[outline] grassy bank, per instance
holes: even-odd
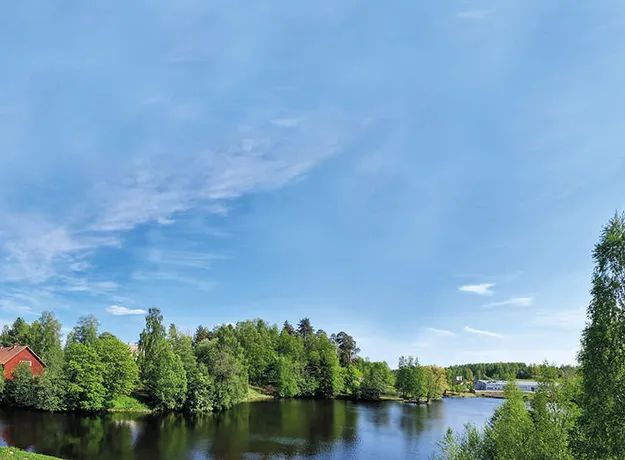
[[[0,447],[0,460],[40,460],[61,460],[56,457],[53,457],[41,454],[27,452],[13,447]]]
[[[477,394],[470,392],[447,392],[445,396],[447,398],[474,398],[478,396]]]
[[[113,407],[109,409],[109,412],[142,412],[147,413],[152,411],[146,404],[136,398],[132,396],[120,396],[113,401]]]
[[[248,386],[248,395],[245,401],[247,402],[251,402],[264,400],[273,399],[273,396],[266,393],[262,388],[258,387]]]

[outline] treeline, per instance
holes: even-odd
[[[472,381],[475,379],[500,379],[504,380],[519,379],[537,379],[541,369],[541,365],[537,364],[528,364],[521,362],[498,362],[494,363],[477,363],[458,365],[448,367],[450,379],[454,380],[454,383],[450,380],[448,384],[454,385],[456,377],[462,377],[464,381]],[[560,377],[575,371],[575,366],[563,365],[557,368]]]
[[[545,365],[538,368],[539,387],[528,408],[518,388],[511,384],[506,389],[507,401],[499,407],[483,431],[470,424],[458,438],[449,430],[441,445],[440,458],[448,460],[545,459],[569,460],[573,459],[596,460],[625,460],[625,218],[625,214],[617,215],[610,220],[593,252],[595,267],[592,282],[592,298],[587,310],[588,321],[582,334],[581,349],[578,356],[580,366],[576,373],[567,368],[555,369]]]
[[[386,362],[372,362],[358,356],[359,350],[353,337],[343,331],[329,335],[322,330],[314,330],[308,318],[301,320],[296,328],[286,321],[281,328],[261,320],[239,322],[235,325],[221,325],[211,329],[199,325],[193,336],[183,333],[173,324],[166,328],[159,309],[150,309],[135,352],[126,344],[107,331],[100,334],[98,321],[92,316],[82,317],[68,335],[65,345],[61,344],[61,324],[52,313],[46,312],[31,325],[18,317],[11,327],[5,326],[0,337],[2,346],[27,345],[47,364],[45,371],[36,377],[32,375],[30,366],[23,362],[14,370],[12,379],[0,383],[4,387],[3,400],[6,404],[52,411],[72,410],[93,411],[115,408],[131,394],[147,402],[151,408],[167,411],[206,412],[225,409],[247,398],[249,384],[260,387],[278,397],[303,397],[330,398],[341,395],[358,399],[377,400],[383,395],[395,393],[395,376]],[[401,390],[408,398],[429,400],[440,398],[445,389],[439,377],[445,370],[431,366],[419,367],[420,390]],[[401,377],[397,386],[404,388]]]

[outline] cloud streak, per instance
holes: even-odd
[[[443,337],[449,337],[457,335],[453,332],[448,330],[433,328],[427,328],[427,332],[428,331],[436,335]]]
[[[459,287],[458,290],[462,292],[474,293],[479,295],[488,296],[495,294],[492,290],[496,283],[481,283],[483,284],[464,285]]]
[[[486,303],[482,307],[487,309],[505,306],[518,307],[524,307],[531,306],[534,300],[533,297],[516,297],[512,298],[502,301]]]
[[[472,334],[490,337],[501,339],[505,336],[499,333],[498,333],[485,330],[475,329],[469,326],[465,326],[464,331]]]
[[[143,315],[147,314],[147,311],[142,309],[130,309],[126,307],[118,305],[111,305],[104,310],[110,314],[115,316],[138,315]]]

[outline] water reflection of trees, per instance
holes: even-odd
[[[55,414],[36,412],[7,410],[0,413],[1,434],[8,444],[68,459],[168,459],[205,458],[225,459],[240,458],[250,454],[263,458],[279,456],[286,458],[318,455],[331,450],[338,442],[350,447],[357,442],[359,407],[350,401],[304,401],[290,400],[241,404],[223,413],[193,417],[178,414],[154,415],[112,414],[100,416],[84,416],[76,414]]]

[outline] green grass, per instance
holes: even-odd
[[[17,460],[60,460],[56,457],[53,457],[41,454],[26,452],[22,450],[12,447],[0,447],[0,460],[10,460],[8,459]]]
[[[113,406],[109,411],[116,412],[151,412],[150,408],[145,404],[137,399],[131,396],[120,396],[113,401]]]
[[[248,395],[245,401],[250,402],[258,401],[263,400],[271,399],[274,398],[270,395],[265,394],[261,388],[249,386],[248,389]]]

